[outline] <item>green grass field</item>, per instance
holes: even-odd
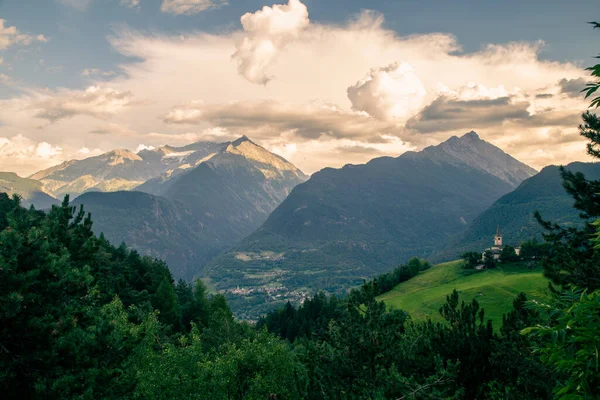
[[[537,268],[531,269],[521,264],[501,264],[495,269],[479,271],[463,269],[463,261],[454,261],[449,263],[439,264],[396,286],[391,291],[379,296],[378,300],[383,300],[388,306],[406,311],[416,320],[430,318],[436,321],[442,320],[438,309],[446,302],[446,297],[455,289],[459,292],[461,301],[471,302],[474,297],[485,310],[486,320],[491,319],[495,329],[499,329],[502,321],[502,315],[512,310],[512,302],[519,292],[523,292],[531,299],[541,299],[547,296],[547,280],[543,277],[541,269]]]

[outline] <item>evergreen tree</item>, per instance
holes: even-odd
[[[155,308],[160,312],[159,317],[160,321],[170,326],[176,331],[181,329],[182,312],[171,279],[168,277],[164,277],[157,289],[153,302]]]
[[[514,262],[519,261],[520,258],[517,255],[514,247],[507,245],[505,245],[502,249],[500,255],[500,261],[504,263],[505,262]]]
[[[588,181],[582,173],[573,173],[561,167],[561,173],[565,189],[575,200],[574,207],[581,211],[581,216],[585,221],[585,226],[582,230],[571,227],[565,228],[544,220],[540,214],[536,212],[536,218],[548,232],[543,236],[551,245],[551,252],[543,259],[544,274],[555,284],[565,287],[573,286],[595,290],[600,288],[600,252],[595,251],[591,238],[595,231],[590,219],[600,217],[600,181]],[[588,154],[596,158],[600,158],[600,120],[595,113],[588,111],[582,115],[583,123],[579,127],[580,134],[589,140],[587,147]],[[600,82],[590,83],[585,90],[586,98],[592,96],[600,86]],[[588,68],[594,78],[600,78],[600,63]],[[589,106],[596,109],[600,104],[600,97],[595,97]],[[595,22],[593,28],[598,28],[599,24]]]

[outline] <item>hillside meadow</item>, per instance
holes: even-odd
[[[446,297],[455,289],[459,292],[462,301],[470,302],[475,298],[485,310],[486,319],[492,319],[494,328],[498,329],[502,322],[502,315],[512,309],[514,299],[520,292],[524,292],[529,299],[542,299],[546,297],[548,281],[543,276],[541,268],[529,267],[523,263],[500,264],[494,269],[477,271],[472,269],[468,270],[464,268],[464,262],[461,260],[436,265],[405,282],[399,284],[390,291],[377,297],[390,307],[403,310],[409,313],[413,319],[420,320],[430,318],[435,321],[442,321],[439,310],[446,301]]]

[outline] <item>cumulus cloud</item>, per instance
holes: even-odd
[[[37,110],[35,117],[54,122],[79,115],[88,115],[100,119],[107,119],[113,116],[127,108],[133,104],[133,95],[129,92],[122,92],[109,88],[103,88],[96,86],[91,86],[83,91],[65,91],[49,96],[32,104],[31,108]]]
[[[161,11],[167,13],[178,15],[188,15],[197,14],[210,9],[221,7],[228,4],[227,0],[163,0],[161,7]]]
[[[388,66],[371,70],[367,76],[346,90],[354,110],[363,111],[380,120],[389,120],[398,119],[405,120],[417,113],[423,107],[423,102],[427,93],[420,79],[408,63],[395,63]]]
[[[49,40],[43,35],[39,34],[39,35],[34,36],[20,32],[15,26],[6,26],[6,20],[0,18],[0,50],[5,50],[14,45],[29,45],[36,41],[45,43]]]
[[[4,137],[0,137],[0,169],[6,171],[12,171],[23,174],[28,174],[34,172],[41,166],[43,168],[51,166],[62,160],[63,150],[61,147],[52,145],[46,142],[37,142],[20,134],[10,138]]]
[[[310,24],[307,7],[299,0],[289,0],[288,5],[274,5],[270,7],[266,6],[254,13],[247,13],[240,18],[246,36],[237,44],[237,50],[232,57],[237,61],[239,73],[249,81],[255,83],[265,85],[272,79],[268,72],[269,67],[285,47],[298,38],[303,30]]]

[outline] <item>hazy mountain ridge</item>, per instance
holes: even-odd
[[[10,195],[17,194],[22,197],[22,205],[27,206],[33,205],[38,209],[44,209],[49,208],[54,204],[58,204],[59,201],[46,192],[43,186],[40,182],[33,179],[23,178],[19,177],[16,173],[10,172],[0,172],[0,192],[5,192]]]

